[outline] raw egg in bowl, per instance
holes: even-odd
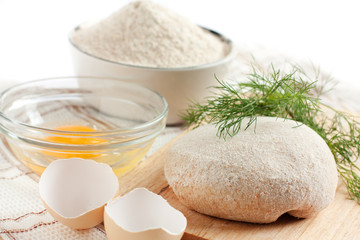
[[[32,81],[21,84],[4,91],[0,96],[0,128],[16,157],[36,173],[40,175],[49,164],[58,159],[76,158],[91,159],[101,163],[105,163],[111,166],[116,175],[120,175],[133,167],[143,158],[155,139],[165,127],[168,110],[168,105],[164,97],[145,87],[118,79],[79,77],[65,77]]]

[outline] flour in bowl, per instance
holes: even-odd
[[[166,8],[151,1],[138,1],[130,3],[108,17],[96,23],[78,28],[73,35],[73,41],[76,46],[85,52],[100,58],[121,63],[152,67],[159,67],[170,68],[194,66],[210,63],[224,58],[229,53],[229,46],[222,39],[210,32],[201,28],[184,17]]]

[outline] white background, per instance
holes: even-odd
[[[245,1],[217,0],[210,1],[196,0],[167,1],[163,0],[156,1],[175,10],[198,24],[208,27],[222,33],[230,38],[240,47],[258,45],[300,59],[311,61],[330,73],[336,78],[353,85],[358,85],[360,81],[360,3],[356,0],[303,0],[299,1],[287,0],[249,0]],[[120,0],[65,0],[61,1],[47,0],[0,0],[0,86],[4,87],[15,83],[34,79],[58,76],[68,76],[73,74],[68,41],[68,34],[73,27],[88,20],[102,18],[119,9],[130,1]]]

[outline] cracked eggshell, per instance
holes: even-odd
[[[171,206],[165,199],[158,195],[149,191],[145,188],[137,188],[121,197],[117,197],[105,206],[104,223],[107,236],[109,240],[121,239],[132,240],[145,240],[149,239],[164,240],[177,240],[181,239],[187,225],[187,221],[185,217],[182,213]]]
[[[60,159],[53,162],[47,167],[41,176],[39,184],[40,196],[46,208],[55,219],[67,226],[76,229],[86,229],[95,226],[103,221],[104,213],[104,205],[118,194],[119,183],[117,178],[110,166],[87,159],[71,158],[73,159]]]

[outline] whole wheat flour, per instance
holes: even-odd
[[[163,67],[168,68],[194,66],[214,62],[226,56],[228,52],[228,45],[217,36],[201,28],[184,17],[166,8],[151,1],[138,1],[130,3],[108,17],[94,24],[80,27],[73,33],[73,42],[83,51],[103,59],[121,63],[153,67]]]

